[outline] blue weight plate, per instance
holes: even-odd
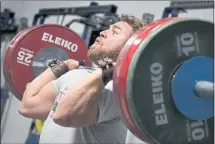
[[[214,102],[212,98],[210,98],[202,96],[198,96],[196,92],[195,91],[195,86],[198,81],[205,81],[214,82],[213,71],[214,67],[214,63],[212,58],[206,57],[200,56],[202,57],[195,57],[183,63],[174,74],[173,77],[171,84],[171,89],[174,102],[178,110],[185,116],[193,120],[206,120],[214,116],[214,113],[213,108]]]

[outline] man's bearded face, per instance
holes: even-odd
[[[123,21],[121,21],[111,25],[109,29],[101,32],[99,37],[97,37],[96,41],[90,46],[90,50],[88,52],[88,56],[96,65],[101,66],[105,65],[108,62],[115,62],[122,48],[127,41],[133,33],[133,30],[131,26],[127,23]]]

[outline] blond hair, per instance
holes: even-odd
[[[132,27],[134,31],[136,31],[143,27],[145,24],[146,26],[146,22],[142,20],[141,20],[136,17],[132,15],[122,14],[120,18],[120,21],[123,21],[127,23]]]

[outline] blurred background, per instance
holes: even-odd
[[[168,17],[175,17],[179,16],[197,18],[207,20],[213,22],[214,17],[213,12],[214,8],[213,1],[194,1],[190,0],[182,1],[183,0],[173,2],[169,1],[33,1],[16,0],[12,1],[2,1],[1,4],[1,67],[3,66],[4,57],[9,43],[18,32],[30,26],[45,23],[56,23],[68,27],[73,30],[81,36],[88,46],[91,44],[102,30],[106,29],[109,25],[117,21],[121,14],[130,14],[136,16],[141,19],[143,19],[150,23],[156,20]],[[33,144],[38,142],[41,130],[43,125],[43,121],[24,118],[17,111],[20,101],[17,100],[9,90],[1,69],[1,143],[29,143]]]

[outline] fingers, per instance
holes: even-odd
[[[106,65],[106,63],[103,59],[99,58],[98,57],[97,62],[99,67],[102,67]]]
[[[104,60],[105,63],[106,61],[106,65],[107,64],[113,63],[113,60],[107,57],[105,57]]]
[[[117,64],[112,62],[113,61],[109,61],[106,63],[107,64],[99,68],[103,69],[102,70],[102,76],[103,82],[105,85],[111,80],[112,80],[114,68],[114,66]]]
[[[107,66],[111,66],[109,67],[115,66],[115,62],[110,58],[109,57],[105,57],[103,58],[98,58],[98,63],[100,68]]]
[[[116,66],[116,62],[115,62],[112,63],[114,68]]]
[[[69,67],[69,70],[76,69],[79,65],[80,64],[79,61],[77,61],[73,59],[69,59],[65,61],[64,60],[65,64]],[[83,63],[83,62],[82,61],[82,63]]]

